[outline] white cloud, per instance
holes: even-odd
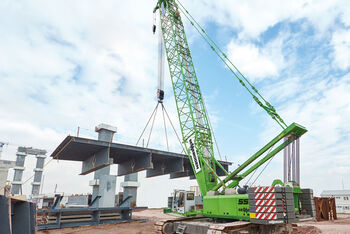
[[[345,21],[349,10],[349,6],[347,0],[329,1],[325,0],[319,1],[298,0],[294,1],[269,0],[265,1],[256,0],[250,1],[229,1],[225,0],[209,1],[203,0],[201,1],[184,1],[185,7],[198,19],[202,22],[210,21],[214,20],[221,25],[238,30],[240,39],[255,39],[261,34],[278,23],[285,21],[293,22],[302,19],[306,19],[313,24],[313,26],[323,33],[330,27],[331,27],[339,15],[343,15]],[[197,9],[196,11],[190,9]]]
[[[334,60],[333,64],[337,67],[343,70],[347,70],[350,66],[350,30],[338,30],[336,31],[335,31],[332,37],[332,45],[334,48]]]
[[[258,81],[264,78],[276,78],[279,74],[280,70],[283,69],[285,61],[282,53],[283,37],[279,37],[262,47],[256,46],[255,44],[246,42],[238,42],[235,40],[231,40],[227,47],[228,52],[228,56],[233,63],[237,66],[240,71],[252,81]]]

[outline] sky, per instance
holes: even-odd
[[[97,139],[94,127],[102,122],[119,128],[113,141],[134,145],[141,133],[156,104],[157,74],[157,50],[158,36],[152,34],[154,1],[50,1],[2,0],[0,7],[0,140],[10,144],[4,147],[3,159],[15,160],[17,146],[33,147],[47,150],[49,155],[67,135],[76,135],[78,126],[82,137]],[[326,189],[349,189],[350,163],[350,6],[347,1],[308,0],[282,1],[271,0],[233,1],[181,0],[183,4],[195,19],[200,23],[240,70],[275,108],[287,124],[297,122],[309,130],[301,139],[301,187],[314,189],[316,195]],[[225,67],[189,23],[184,21],[195,68],[222,158],[232,162],[231,171],[269,141],[281,131],[280,127],[259,107]],[[88,184],[93,175],[79,176],[81,163],[53,160],[45,167],[43,193],[52,193],[57,183],[57,191],[68,193],[90,193],[91,189]],[[187,189],[197,181],[185,179],[170,180],[167,175],[146,180],[145,173],[140,173],[138,204],[153,207],[167,206],[167,198],[174,188]],[[282,154],[279,153],[256,180],[256,185],[269,185],[275,178],[282,178]],[[179,133],[176,109],[168,69],[165,73],[165,99],[164,104]],[[162,119],[158,113],[149,148],[166,149]],[[174,133],[168,128],[170,151],[180,152],[181,148]],[[35,158],[28,155],[23,181],[33,174]],[[30,194],[30,181],[24,185],[24,192]],[[120,183],[123,177],[117,177],[118,191]],[[112,166],[111,172],[116,175],[116,166]],[[14,178],[12,169],[9,174],[9,179]]]

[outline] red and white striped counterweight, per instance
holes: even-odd
[[[293,208],[293,196],[291,188],[266,186],[260,187],[252,187],[248,189],[249,202],[250,214],[251,222],[260,223],[270,224],[277,223],[283,223],[288,222],[289,216],[292,215],[293,210],[290,212],[287,208],[287,204],[292,210]],[[289,217],[294,218],[295,217]]]

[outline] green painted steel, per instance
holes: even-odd
[[[188,154],[201,192],[203,196],[217,184],[218,178],[215,171],[216,165],[216,161],[214,157],[212,135],[199,85],[193,64],[183,25],[177,5],[174,0],[160,0],[155,10],[159,9],[161,22],[161,27],[166,54],[176,103],[183,142],[186,148]]]
[[[178,115],[183,142],[187,152],[203,198],[203,215],[210,217],[245,220],[249,220],[249,207],[248,202],[243,204],[241,199],[248,199],[248,195],[228,195],[206,196],[207,192],[221,190],[220,194],[224,193],[225,188],[230,188],[237,187],[240,181],[274,156],[289,144],[296,138],[301,136],[307,132],[306,128],[296,123],[287,126],[271,104],[265,100],[257,90],[239,71],[215,43],[205,32],[182,5],[178,0],[158,0],[154,13],[159,9],[162,34],[169,68]],[[283,128],[283,131],[236,169],[223,180],[218,177],[215,170],[216,165],[221,166],[214,157],[213,143],[212,134],[206,111],[185,33],[183,24],[181,18],[180,12],[185,16],[203,37],[209,45],[239,81],[248,91],[256,102]],[[260,157],[262,157],[259,161],[254,164],[243,173],[238,174]],[[287,139],[272,150],[273,147],[284,138],[288,138]],[[261,156],[266,153],[264,157]]]
[[[217,184],[212,190],[217,190],[223,186],[226,182],[233,181],[226,187],[236,187],[239,183],[244,178],[267,161],[274,156],[283,149],[290,143],[291,143],[294,138],[289,136],[301,137],[303,134],[307,132],[306,128],[298,124],[294,123],[285,129],[277,136],[253,155],[246,161],[226,177],[223,181],[223,183]],[[247,167],[262,155],[270,149],[280,141],[286,136],[288,137],[287,141],[283,142],[273,150],[242,174],[237,174]]]
[[[249,214],[249,200],[247,194],[236,194],[234,195],[225,195],[207,196],[203,197],[203,215],[207,217],[221,218],[230,219],[241,220],[245,220],[250,221]]]
[[[181,213],[174,211],[172,213],[187,217],[194,216],[202,214],[202,210],[200,209],[196,210],[195,210],[184,212],[186,213]]]
[[[299,200],[300,200],[299,197],[301,193],[302,195],[302,191],[300,187],[298,186],[294,186],[293,189],[294,206],[295,213],[298,213],[300,211]]]

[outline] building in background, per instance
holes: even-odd
[[[7,143],[0,142],[0,195],[8,195],[10,186],[8,186],[8,182],[7,177],[8,179],[8,173],[9,169],[15,167],[15,163],[14,161],[4,160],[1,159],[1,155],[3,150],[3,145],[4,147]]]
[[[335,199],[336,205],[336,209],[337,213],[350,213],[350,190],[325,190],[321,193],[321,197],[334,197]]]

